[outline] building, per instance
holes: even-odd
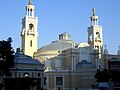
[[[112,58],[112,59],[108,61],[108,69],[111,74],[112,71],[116,71],[120,72],[120,59],[114,58]]]
[[[24,18],[22,20],[22,31],[21,32],[22,42],[21,46],[25,55],[29,55],[29,56],[33,57],[33,53],[37,51],[37,47],[38,35],[38,18],[34,16],[35,6],[33,5],[31,0],[29,0],[29,4],[27,5],[26,6],[26,14]]]
[[[98,17],[96,14],[96,10],[94,7],[92,10],[92,16],[90,17],[91,23],[89,27],[88,25],[87,35],[88,33],[88,42],[78,43],[71,39],[71,36],[66,32],[61,33],[56,41],[53,41],[49,44],[42,47],[38,49],[38,45],[37,47],[38,41],[38,19],[39,18],[34,15],[35,7],[32,2],[32,0],[29,0],[29,2],[26,6],[26,14],[22,21],[21,40],[22,41],[21,46],[22,50],[18,49],[15,55],[15,67],[11,69],[12,76],[10,77],[5,77],[5,79],[11,79],[24,78],[28,77],[36,81],[37,82],[37,86],[31,89],[34,90],[40,90],[41,88],[49,90],[59,90],[64,89],[62,90],[67,90],[92,89],[91,85],[95,85],[96,81],[94,77],[95,74],[97,69],[102,69],[107,68],[109,71],[114,70],[120,70],[120,49],[118,50],[117,55],[108,54],[108,50],[107,50],[106,46],[103,54],[103,45],[102,28],[103,27],[98,24]],[[2,78],[0,78],[1,82]]]
[[[31,80],[31,83],[34,83],[35,86],[34,87],[30,87],[31,90],[39,90],[43,88],[44,74],[44,65],[42,65],[38,60],[31,58],[33,57],[33,53],[37,51],[37,41],[38,35],[37,28],[38,18],[34,16],[34,13],[35,7],[32,3],[32,0],[29,0],[28,6],[27,4],[26,7],[26,13],[25,17],[22,20],[22,32],[21,30],[22,43],[21,48],[22,46],[22,51],[21,49],[17,49],[16,54],[15,52],[15,57],[14,62],[15,66],[10,70],[11,74],[11,76],[9,77],[4,77],[4,78],[5,85],[9,85],[4,89],[7,90],[11,88],[13,89],[11,90],[16,90],[17,86],[17,83],[20,82],[22,81],[20,80]],[[23,82],[24,83],[26,84],[24,85],[28,85],[27,83]],[[21,87],[23,86],[18,85]],[[3,78],[0,78],[2,80]],[[5,89],[7,88],[8,86],[8,89]]]
[[[34,87],[30,87],[31,89],[29,90],[41,90],[39,89],[43,88],[44,71],[44,67],[38,60],[34,59],[32,59],[32,57],[22,54],[24,53],[19,49],[17,49],[17,52],[15,54],[14,63],[14,67],[11,69],[10,70],[11,76],[7,77],[4,78],[5,84],[6,85],[10,85],[5,87],[11,89],[15,90],[15,88],[17,89],[18,87],[22,87],[22,84],[21,86],[16,83],[21,83],[21,81],[24,83],[23,81],[28,80],[33,81],[31,82],[36,84],[35,85]],[[27,84],[25,83],[25,85],[29,85]],[[4,89],[7,90],[9,89]]]
[[[65,32],[59,35],[59,39],[55,41],[51,42],[51,44],[46,45],[38,49],[37,52],[34,52],[33,57],[33,58],[37,59],[43,64],[44,64],[45,71],[44,72],[44,89],[55,90],[63,89],[67,90],[71,89],[73,90],[77,88],[78,89],[90,89],[92,84],[95,84],[96,82],[94,76],[96,72],[97,69],[101,69],[104,67],[103,54],[103,49],[102,30],[102,26],[99,26],[98,23],[98,16],[96,16],[96,11],[94,7],[93,10],[93,15],[89,18],[91,18],[91,24],[88,28],[88,43],[81,43],[79,44],[72,40],[70,35]]]
[[[51,42],[51,44],[46,45],[42,47],[37,50],[37,41],[38,37],[37,26],[38,21],[37,17],[34,16],[34,12],[35,6],[33,5],[31,0],[29,0],[29,4],[26,7],[26,15],[22,20],[22,33],[21,31],[22,45],[23,53],[26,55],[33,57],[35,59],[39,60],[44,66],[45,71],[44,72],[44,89],[52,90],[56,90],[65,89],[65,90],[72,89],[70,90],[79,89],[90,89],[92,84],[95,84],[96,82],[94,76],[96,72],[97,69],[102,69],[104,68],[103,51],[102,26],[99,26],[98,21],[98,17],[96,14],[96,10],[94,7],[92,11],[92,16],[90,17],[91,23],[89,27],[88,28],[88,42],[79,44],[72,40],[70,35],[65,32],[60,34],[58,40]]]
[[[113,70],[116,70],[120,72],[120,68],[119,70],[120,64],[120,45],[118,48],[117,54],[115,55],[116,54],[112,55],[114,54],[109,54],[107,47],[105,45],[104,53],[103,58],[104,56],[104,62],[105,68],[109,70],[110,73],[112,69]]]
[[[97,49],[99,54],[99,59],[98,57],[99,61],[99,64],[97,68],[99,69],[100,67],[104,67],[103,58],[103,41],[102,37],[103,39],[102,34],[102,26],[99,26],[98,23],[98,16],[96,15],[96,11],[94,7],[93,10],[93,14],[90,18],[91,20],[91,24],[88,28],[88,43],[91,47],[93,50]]]

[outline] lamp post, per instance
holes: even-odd
[[[30,90],[31,80],[29,77],[29,73],[24,73],[23,83],[25,83],[25,86],[23,85],[26,90]]]
[[[27,73],[25,73],[24,76],[26,78],[28,78],[29,74]]]

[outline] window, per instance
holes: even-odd
[[[47,81],[47,77],[44,77],[44,85],[46,85]]]
[[[95,46],[95,49],[99,51],[99,46]]]
[[[38,73],[38,77],[40,77],[40,73]]]
[[[18,77],[21,77],[21,72],[18,72]]]
[[[17,72],[15,72],[15,78],[17,78]]]
[[[93,34],[90,34],[89,38],[90,42],[91,40],[92,42]]]
[[[96,38],[100,38],[100,33],[98,32],[96,32]]]
[[[32,16],[32,11],[34,10],[30,9],[29,14],[29,16]]]
[[[29,30],[33,30],[34,29],[34,25],[32,24],[33,23],[29,24]]]
[[[56,77],[56,85],[63,85],[63,78],[61,77]]]
[[[32,47],[32,39],[30,42],[30,47]]]
[[[32,72],[32,77],[34,77],[34,72]]]

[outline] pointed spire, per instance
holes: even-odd
[[[120,46],[118,46],[117,56],[118,55],[120,55]]]
[[[93,11],[93,16],[96,16],[96,9],[94,7],[92,11]]]
[[[34,17],[34,11],[35,7],[32,3],[32,0],[29,0],[29,2],[26,6],[26,15],[29,16]]]
[[[98,25],[98,16],[96,14],[96,9],[94,7],[92,10],[93,15],[89,18],[91,18],[91,25],[93,26],[94,25]]]
[[[32,0],[29,0],[29,5],[32,5]]]
[[[104,54],[108,54],[108,51],[106,43],[105,45],[104,48],[105,46],[104,53]]]

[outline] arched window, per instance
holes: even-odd
[[[34,29],[34,25],[32,24],[33,23],[29,24],[29,30],[33,30]]]
[[[30,16],[32,16],[32,9],[30,9]]]
[[[95,46],[95,49],[99,51],[100,47],[99,49],[99,46]]]
[[[100,33],[98,32],[96,32],[96,38],[100,38]]]
[[[89,38],[90,42],[91,40],[92,42],[93,34],[90,34]]]
[[[80,47],[80,52],[79,50],[80,54],[80,61],[85,60],[89,62],[90,62],[90,47],[89,49],[86,45],[86,47]]]
[[[30,47],[32,47],[32,39],[30,42]]]

